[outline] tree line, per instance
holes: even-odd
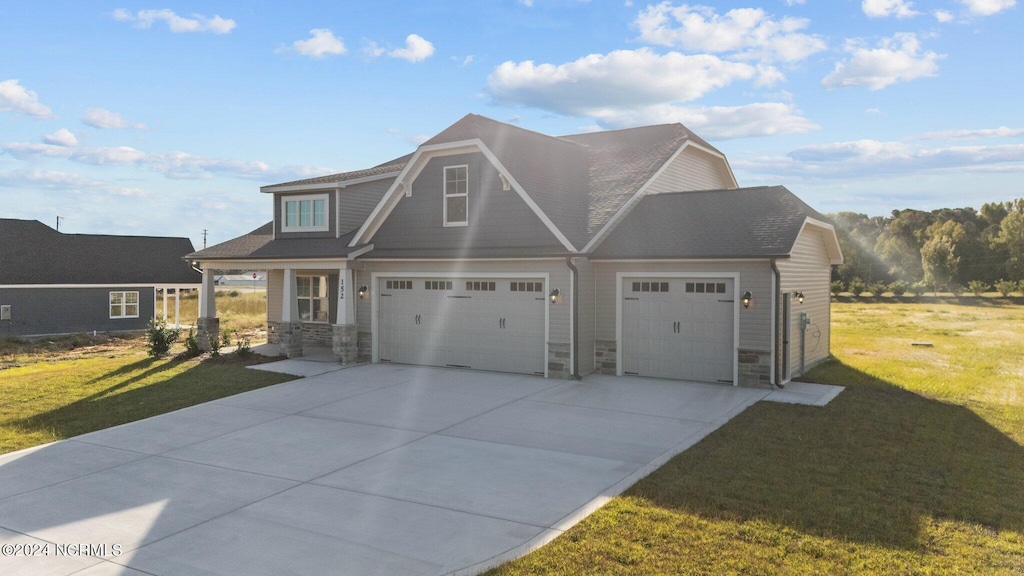
[[[1008,202],[985,203],[979,211],[972,208],[937,209],[929,212],[909,209],[892,211],[889,217],[867,215],[853,212],[841,212],[829,215],[835,224],[845,259],[844,264],[833,269],[833,292],[846,290],[877,291],[879,286],[893,286],[902,291],[948,291],[958,294],[966,288],[978,294],[994,288],[1005,295],[1024,288],[1024,197]]]

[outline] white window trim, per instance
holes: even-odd
[[[141,306],[140,293],[137,291],[110,291],[108,295],[108,314],[110,311],[110,307],[114,305],[110,300],[114,294],[122,294],[122,301],[120,305],[122,314],[117,316],[110,314],[109,319],[127,319],[140,318],[139,313]],[[127,301],[127,294],[135,294],[136,300],[136,315],[129,315],[125,313],[129,304]]]
[[[468,226],[469,212],[469,175],[468,164],[445,166],[443,170],[443,192],[442,196],[443,204],[443,227],[463,227]],[[447,192],[447,173],[449,169],[457,169],[463,167],[466,171],[466,193],[462,194],[453,194],[449,195]],[[447,201],[450,198],[457,198],[463,196],[466,200],[466,217],[465,221],[459,222],[448,222]]]
[[[325,232],[330,230],[330,194],[324,193],[325,194],[303,195],[282,195],[280,211],[281,227],[282,232]],[[286,205],[289,202],[298,202],[305,200],[324,200],[325,211],[324,216],[324,224],[321,226],[288,226],[287,220]]]
[[[296,281],[300,278],[321,278],[327,287],[328,295],[324,297],[312,296],[312,281],[310,282],[311,288],[311,295],[307,297],[299,295],[296,289],[296,301],[303,300],[310,300],[310,320],[303,320],[299,317],[298,321],[305,323],[316,324],[330,324],[330,290],[329,277],[325,275],[320,275],[314,274],[312,275],[296,275]],[[312,320],[313,313],[312,300],[322,300],[326,303],[328,316],[328,321]]]

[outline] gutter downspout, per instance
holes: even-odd
[[[574,380],[580,380],[578,365],[579,360],[578,345],[579,304],[578,300],[579,290],[579,272],[572,260],[572,256],[566,256],[566,263],[572,274],[571,288],[572,292],[573,320],[571,328],[572,332],[572,356],[573,360],[572,375]]]
[[[774,277],[774,289],[772,295],[772,313],[775,319],[775,332],[772,336],[774,343],[772,354],[773,359],[772,366],[775,378],[769,381],[770,385],[774,388],[776,387],[781,389],[785,386],[779,382],[781,372],[779,364],[780,355],[778,350],[780,342],[778,335],[781,325],[778,321],[779,311],[779,295],[781,292],[781,273],[777,266],[777,259],[773,257],[769,260]]]

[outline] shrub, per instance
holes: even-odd
[[[239,356],[244,358],[252,355],[251,342],[250,338],[242,338],[237,341],[237,347],[236,352]]]
[[[867,287],[867,289],[870,293],[876,297],[881,297],[888,287],[883,282],[874,282]]]
[[[1018,291],[1021,292],[1022,295],[1024,295],[1024,280],[1022,280],[1018,285]]]
[[[952,295],[958,297],[964,293],[964,287],[958,283],[954,282],[948,283],[947,289]]]
[[[184,342],[185,349],[184,356],[187,358],[193,358],[199,356],[202,352],[197,339],[194,328],[190,328],[187,336]]]
[[[968,290],[974,294],[974,295],[979,297],[992,287],[986,283],[982,281],[977,280],[973,280],[968,283]]]
[[[221,335],[221,347],[231,346],[231,338],[232,332],[229,330],[224,330]]]
[[[900,280],[892,282],[887,289],[892,292],[894,296],[898,297],[902,297],[908,290],[909,286],[907,282]]]
[[[832,281],[830,286],[831,292],[834,296],[837,296],[846,289],[844,283],[840,280],[835,280],[837,281]]]
[[[1017,289],[1017,284],[1012,281],[1002,279],[995,283],[995,288],[1003,297],[1007,297],[1013,292]]]
[[[849,282],[848,290],[856,297],[863,293],[867,288],[865,282],[858,277],[856,277]]]
[[[232,298],[236,298],[240,296],[240,292],[237,290],[233,290],[229,292],[229,296]]]
[[[180,330],[168,328],[165,321],[154,318],[149,321],[146,329],[147,349],[148,355],[153,358],[159,358],[167,354],[170,348],[179,337]]]
[[[912,284],[910,288],[915,297],[919,297],[927,292],[928,286],[923,282],[919,281]]]
[[[221,339],[217,333],[210,332],[207,337],[210,347],[211,356],[215,357],[219,356],[222,345]]]

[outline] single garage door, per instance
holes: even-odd
[[[434,366],[453,367],[544,375],[546,294],[543,279],[453,278],[430,279],[393,277],[379,279],[379,334],[378,341],[380,361]]]
[[[734,281],[730,278],[625,278],[622,290],[624,300],[622,306],[623,370],[625,374],[708,382],[733,382],[735,304],[734,299]]]

